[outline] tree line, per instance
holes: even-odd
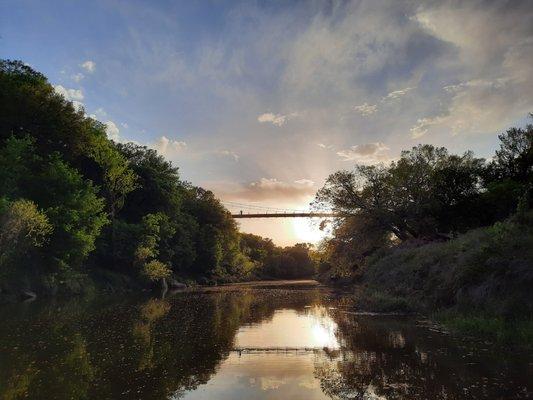
[[[7,287],[15,281],[28,285],[38,277],[38,284],[46,289],[57,288],[95,270],[123,274],[142,284],[149,284],[172,276],[199,281],[230,281],[262,276],[263,270],[274,277],[283,276],[283,267],[277,267],[276,274],[262,267],[265,260],[248,244],[248,236],[240,234],[235,221],[212,192],[180,180],[178,169],[154,150],[134,143],[117,143],[107,138],[105,125],[90,117],[54,90],[45,76],[20,61],[2,60],[0,64],[0,286]],[[281,251],[271,244],[271,261],[273,252]]]
[[[387,165],[357,165],[351,170],[343,170],[331,174],[317,194],[313,206],[318,210],[333,211],[341,216],[332,222],[332,236],[321,244],[322,259],[320,268],[322,272],[331,269],[338,275],[349,275],[365,264],[367,257],[374,255],[380,250],[405,243],[425,243],[437,240],[447,240],[470,229],[489,225],[506,218],[516,211],[529,209],[533,185],[533,124],[528,124],[522,128],[511,128],[499,135],[500,145],[491,160],[475,157],[471,150],[461,154],[450,154],[446,148],[429,145],[419,145],[401,153],[400,158]]]

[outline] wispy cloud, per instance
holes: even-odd
[[[96,64],[94,61],[88,60],[79,65],[82,68],[87,72],[89,73],[93,73],[94,72],[96,68]]]
[[[288,120],[298,116],[298,113],[291,113],[287,115],[280,114],[276,114],[269,112],[259,115],[257,119],[260,123],[264,123],[266,122],[271,123],[279,127],[283,126]]]
[[[84,74],[82,73],[77,73],[71,76],[72,80],[73,80],[78,83],[82,80],[84,79]]]
[[[410,129],[412,139],[418,139],[426,135],[429,129],[433,126],[441,124],[446,121],[446,117],[442,116],[436,116],[434,117],[430,117],[426,118],[418,119],[416,124]]]
[[[353,110],[359,113],[363,116],[368,116],[374,114],[378,109],[377,104],[371,105],[366,102],[362,104],[357,106],[354,106]]]
[[[412,87],[408,87],[403,89],[393,91],[389,93],[384,97],[383,97],[382,101],[392,100],[397,99],[401,97],[406,95],[406,94],[416,88]]]
[[[372,164],[387,161],[391,158],[388,153],[389,149],[386,145],[380,142],[375,142],[373,143],[369,143],[351,146],[350,148],[337,152],[337,154],[343,161],[353,161],[365,164]]]
[[[233,151],[224,149],[222,150],[220,150],[216,151],[216,154],[232,158],[235,162],[239,161],[239,155]]]
[[[293,182],[287,182],[281,181],[275,178],[262,178],[259,180],[248,183],[228,191],[223,189],[216,191],[224,198],[228,200],[240,200],[256,202],[258,201],[277,200],[287,202],[297,202],[303,199],[307,199],[315,193],[316,189],[312,180],[306,179],[299,179]]]

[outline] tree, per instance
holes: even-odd
[[[392,234],[402,241],[420,237],[432,237],[457,229],[464,229],[475,223],[464,219],[470,218],[471,213],[466,212],[479,195],[481,176],[484,160],[473,157],[470,151],[461,156],[448,154],[446,148],[436,148],[430,145],[420,145],[402,153],[400,159],[387,167],[382,165],[372,166],[356,165],[353,171],[339,171],[329,176],[324,187],[317,192],[314,205],[318,209],[331,209],[342,217],[358,216]]]
[[[47,247],[47,253],[50,259],[56,259],[70,265],[79,266],[94,248],[94,243],[107,219],[104,212],[104,200],[97,195],[98,191],[91,182],[86,180],[74,169],[66,164],[56,152],[44,158],[36,154],[33,139],[26,137],[20,138],[10,137],[0,151],[0,165],[9,165],[9,168],[1,173],[0,177],[5,184],[0,185],[0,195],[12,200],[23,198],[31,200],[41,208],[54,229]]]
[[[16,272],[15,268],[24,269],[27,263],[34,257],[37,250],[45,245],[53,231],[53,227],[44,213],[38,209],[36,205],[32,201],[24,199],[20,199],[10,202],[4,198],[0,200],[0,278]]]
[[[496,151],[495,156],[491,164],[493,172],[492,179],[497,179],[501,180],[510,179],[522,183],[533,184],[533,125],[529,124],[524,128],[510,128],[504,133],[499,135],[500,142],[500,149]],[[530,115],[533,119],[533,114]]]

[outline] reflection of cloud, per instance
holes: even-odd
[[[315,377],[308,376],[310,377],[302,378],[298,384],[298,386],[303,387],[307,389],[319,389],[320,387],[320,382],[319,380],[314,378]]]
[[[314,194],[315,190],[313,181],[306,179],[297,180],[291,183],[280,181],[275,178],[261,178],[260,180],[249,183],[245,185],[241,185],[233,190],[217,190],[221,197],[227,200],[238,200],[257,201],[274,199],[279,200],[300,200]]]
[[[354,161],[362,163],[366,163],[370,164],[389,160],[388,152],[389,148],[380,142],[376,142],[372,143],[368,143],[359,145],[352,146],[348,149],[337,152],[337,155],[345,161]]]
[[[278,389],[281,385],[286,384],[285,379],[281,378],[274,377],[270,377],[266,376],[268,377],[261,377],[259,378],[261,390],[265,391]]]

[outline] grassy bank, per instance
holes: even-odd
[[[384,312],[418,312],[428,315],[441,322],[450,329],[470,334],[486,336],[499,341],[516,341],[533,345],[533,213],[529,212],[491,226],[470,231],[449,241],[425,244],[415,243],[406,243],[401,246],[380,251],[370,258],[359,279],[361,285],[357,295],[359,308],[366,310]]]

